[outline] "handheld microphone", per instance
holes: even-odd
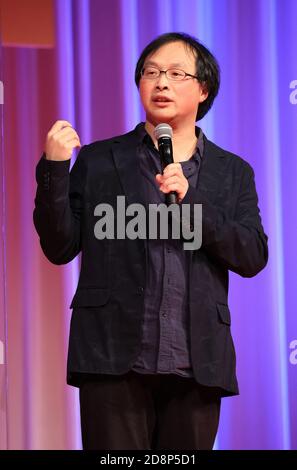
[[[160,123],[155,127],[154,131],[154,135],[157,140],[158,144],[158,148],[161,160],[162,170],[163,171],[165,167],[169,164],[174,162],[173,158],[172,139],[172,129],[170,125],[166,123]],[[175,204],[177,201],[177,196],[176,192],[172,191],[166,195],[166,201],[167,205],[171,204]]]

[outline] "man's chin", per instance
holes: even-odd
[[[174,121],[175,117],[172,113],[158,112],[160,113],[156,113],[147,115],[147,120],[153,124],[153,125],[157,125],[160,123],[164,122],[170,124],[170,122]]]

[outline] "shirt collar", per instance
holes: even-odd
[[[152,149],[156,150],[153,141],[150,136],[147,132],[145,128],[145,123],[142,122],[136,126],[136,131],[139,137],[139,143],[143,143],[147,145],[150,149]],[[199,156],[199,157],[203,159],[204,149],[204,134],[201,128],[195,126],[195,133],[198,140],[197,141],[197,145],[196,150],[193,156],[197,158],[197,152]]]

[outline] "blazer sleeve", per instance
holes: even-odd
[[[69,174],[70,160],[64,161],[50,161],[45,159],[44,154],[36,166],[36,174],[37,188],[35,200],[35,208],[33,214],[33,219],[36,230],[40,238],[40,244],[45,255],[53,264],[66,264],[77,256],[81,249],[81,217],[83,202],[84,177],[85,173],[84,169],[83,152],[82,147],[70,173]]]
[[[246,163],[244,167],[239,195],[236,204],[235,214],[233,218],[229,217],[224,209],[216,206],[209,201],[206,194],[193,187],[190,186],[181,204],[191,204],[190,214],[192,226],[194,224],[193,213],[193,204],[202,204],[202,244],[201,248],[205,250],[209,256],[226,268],[244,277],[251,277],[255,275],[264,268],[268,260],[268,247],[267,242],[268,238],[264,232],[261,221],[260,212],[258,206],[258,198],[255,185],[254,176],[254,172],[250,165]]]

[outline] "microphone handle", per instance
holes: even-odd
[[[161,162],[162,167],[162,171],[164,171],[164,168],[169,164],[174,162],[173,157],[172,142],[170,138],[162,137],[164,138],[159,139],[158,142],[158,146]],[[168,205],[177,203],[177,194],[175,191],[171,191],[171,192],[166,194],[165,198],[166,200],[166,204]]]
[[[170,191],[172,192],[167,193],[165,197],[166,201],[167,206],[168,205],[175,204],[177,203],[177,193],[174,191]]]

